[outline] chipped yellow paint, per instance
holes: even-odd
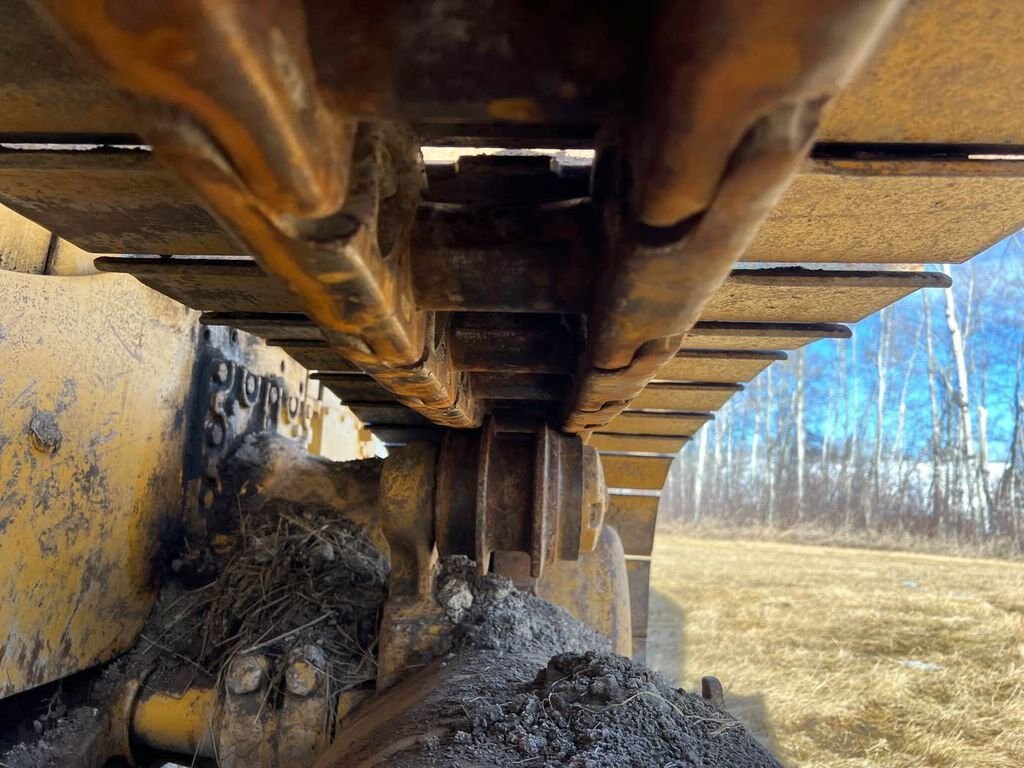
[[[659,508],[660,498],[656,496],[647,496],[612,493],[609,497],[607,522],[620,531],[625,555],[647,557],[652,553],[656,521]]]
[[[151,748],[184,755],[214,756],[213,740],[211,735],[217,710],[217,692],[215,688],[191,687],[177,696],[157,691],[148,691],[141,696],[135,707],[132,719],[132,730],[135,738]]]
[[[544,119],[543,112],[537,102],[531,98],[502,98],[489,101],[487,105],[487,112],[493,119],[523,122],[538,122]]]
[[[1020,118],[1021,99],[1019,85],[1024,75],[1024,58],[1019,54],[1024,44],[1024,4],[1010,0],[909,0],[877,53],[854,80],[825,110],[818,140],[852,142],[908,142],[1018,145],[1024,143],[1024,123]]]
[[[0,270],[8,270],[36,274],[42,273],[45,269],[51,238],[50,232],[42,227],[8,208],[0,204]]]
[[[153,558],[160,540],[181,509],[184,407],[194,353],[197,314],[124,276],[51,277],[0,271],[0,509],[0,697],[53,680],[109,658],[133,645],[154,601]]]
[[[601,457],[607,486],[613,488],[660,490],[664,483],[673,460],[673,456],[637,456],[602,453]]]

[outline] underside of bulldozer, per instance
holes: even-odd
[[[919,289],[949,287],[949,279],[920,265],[963,262],[1024,223],[1022,8],[995,0],[821,0],[507,3],[499,0],[358,3],[333,0],[2,0],[0,18],[0,749],[4,765],[210,764],[223,765],[506,765],[507,756],[481,752],[484,735],[507,737],[507,710],[480,714],[484,669],[502,665],[509,680],[542,672],[514,722],[598,717],[584,698],[569,718],[551,710],[559,684],[583,678],[608,711],[640,697],[708,730],[673,765],[745,765],[713,751],[737,736],[712,677],[695,704],[653,684],[612,694],[615,679],[649,680],[612,654],[644,661],[650,565],[660,490],[679,451],[737,391],[788,352],[821,338],[848,338],[850,325]],[[570,761],[574,749],[535,725],[509,740],[526,765],[627,763]]]

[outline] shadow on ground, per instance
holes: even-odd
[[[763,695],[759,693],[740,695],[731,693],[727,670],[693,670],[687,677],[685,661],[685,611],[676,599],[656,589],[652,589],[649,598],[647,657],[647,665],[660,672],[676,687],[695,688],[699,686],[699,678],[706,674],[713,674],[720,678],[724,686],[728,711],[740,719],[760,742],[774,753],[778,752],[767,713]]]

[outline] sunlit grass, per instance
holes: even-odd
[[[836,768],[953,766],[1019,768],[1024,765],[1024,565],[997,561],[761,542],[691,539],[676,535],[658,535],[654,557],[648,661],[682,686],[693,689],[703,674],[717,674],[724,683],[731,709],[761,732],[788,765]]]

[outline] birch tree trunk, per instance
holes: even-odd
[[[992,504],[989,472],[988,468],[989,460],[987,431],[988,411],[982,402],[977,406],[978,420],[978,483],[980,487],[982,508],[984,512],[985,526],[983,533],[987,534],[992,532],[992,523],[991,518]]]
[[[805,515],[806,460],[805,403],[805,351],[802,347],[797,354],[797,371],[795,415],[796,421],[796,473],[796,514],[798,522],[803,523]]]
[[[775,465],[776,451],[776,436],[773,430],[772,410],[774,401],[773,370],[774,366],[769,366],[762,376],[766,381],[767,395],[764,402],[765,420],[765,469],[768,488],[767,523],[771,528],[776,524],[776,469]]]
[[[829,468],[829,462],[831,458],[831,451],[833,428],[833,403],[840,394],[833,392],[825,401],[825,408],[824,421],[822,429],[822,445],[820,459],[818,463],[819,473],[818,485],[819,489],[818,496],[822,503],[817,512],[817,517],[821,515],[822,511],[830,509],[832,492],[831,483],[832,474]]]
[[[853,391],[850,382],[849,368],[850,362],[848,357],[856,358],[856,335],[850,339],[850,346],[853,354],[848,356],[846,346],[841,347],[841,366],[845,404],[844,423],[846,450],[843,459],[843,481],[841,502],[843,510],[843,528],[848,531],[852,528],[853,497],[852,486],[855,473],[856,433],[856,425],[851,416],[857,407],[855,395],[852,399]]]
[[[720,515],[723,504],[723,495],[722,486],[725,480],[729,475],[731,468],[723,466],[723,451],[724,435],[728,413],[723,410],[720,417],[714,420],[714,441],[713,464],[711,475],[713,486],[709,501],[712,506],[714,515]]]
[[[698,457],[695,475],[693,499],[693,508],[691,518],[693,524],[699,523],[702,517],[706,486],[708,481],[707,458],[709,426],[705,425],[700,431],[698,447]]]
[[[975,450],[972,420],[970,410],[969,385],[966,361],[964,337],[962,333],[952,287],[943,290],[945,298],[945,314],[955,371],[954,401],[958,414],[958,423],[960,435],[960,457],[963,467],[962,475],[966,493],[969,515],[975,522],[983,536],[988,530],[987,515],[980,497],[975,461]],[[949,276],[951,272],[949,265],[943,265],[942,271]]]
[[[990,482],[989,467],[988,432],[988,411],[986,406],[988,387],[988,361],[984,346],[982,349],[981,374],[980,378],[981,384],[977,407],[978,421],[978,481],[985,518],[986,528],[985,534],[992,533],[994,528],[992,518],[994,508]]]
[[[742,489],[743,476],[734,463],[734,446],[733,442],[734,424],[733,418],[729,417],[726,427],[725,474],[723,486],[725,493],[722,502],[723,506],[728,508],[730,514],[734,514],[734,496],[738,478]]]
[[[931,436],[930,443],[931,465],[931,487],[932,513],[940,530],[947,526],[947,521],[941,501],[942,477],[941,438],[941,419],[937,391],[937,369],[933,335],[930,292],[922,290],[921,295],[924,308],[926,349],[927,353],[927,368],[931,414]]]
[[[891,466],[899,468],[899,483],[894,501],[895,510],[902,528],[906,515],[908,490],[914,469],[914,462],[909,456],[906,444],[906,426],[907,398],[911,377],[914,372],[920,346],[921,333],[926,329],[927,319],[917,324],[909,361],[905,368],[897,406],[897,427],[890,460]]]
[[[761,472],[759,448],[764,428],[762,409],[763,411],[762,383],[759,378],[755,384],[757,393],[754,418],[754,428],[751,440],[751,449],[749,465],[749,472],[744,486],[755,491],[759,490],[762,486],[763,477]],[[765,513],[766,509],[761,509],[757,512]],[[761,522],[765,522],[762,516]]]
[[[1007,468],[1004,473],[1004,477],[1008,477],[1008,508],[1007,515],[1012,536],[1019,549],[1024,548],[1024,535],[1021,510],[1020,491],[1022,448],[1024,437],[1024,388],[1022,388],[1022,373],[1024,373],[1024,346],[1018,354],[1014,399],[1014,425]]]
[[[865,506],[864,517],[866,530],[873,530],[876,515],[880,516],[882,505],[883,464],[884,426],[887,370],[887,351],[890,313],[887,307],[880,313],[879,336],[875,357],[877,381],[875,444],[872,473],[873,477],[873,489],[872,500]]]

